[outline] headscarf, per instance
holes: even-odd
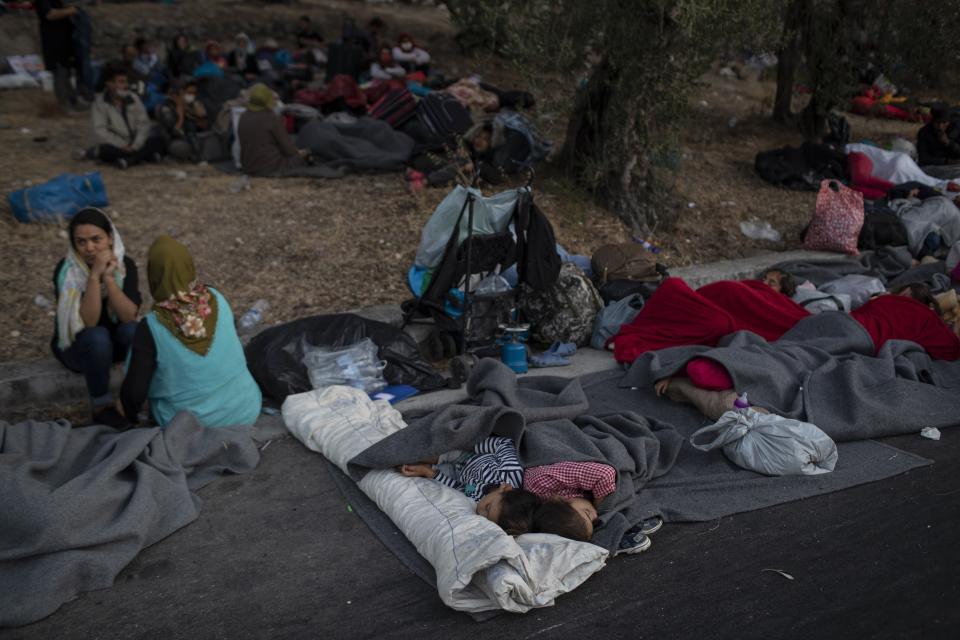
[[[250,88],[248,95],[247,109],[255,112],[272,110],[276,104],[277,99],[274,91],[262,83],[257,83]]]
[[[72,239],[63,266],[58,274],[58,297],[56,314],[58,347],[62,351],[70,347],[79,332],[83,331],[86,327],[80,315],[80,307],[90,273],[90,268],[76,252]],[[123,242],[117,229],[105,212],[98,210],[110,222],[113,251],[119,265],[113,274],[118,285],[122,288],[126,274],[124,262],[125,251]],[[112,320],[116,321],[116,314],[108,308]],[[102,287],[102,295],[106,297],[106,289]]]
[[[205,55],[208,61],[213,63],[222,68],[226,66],[226,59],[222,53],[223,49],[219,42],[210,39],[206,44],[204,50]],[[219,51],[219,54],[214,52]]]
[[[237,68],[242,71],[246,66],[247,57],[255,54],[255,48],[253,43],[247,34],[241,32],[236,35],[235,40],[234,54]],[[241,39],[246,42],[245,46],[241,44]]]
[[[153,309],[156,319],[189,349],[204,357],[211,347],[217,324],[218,310],[216,300],[206,285],[197,280],[193,259],[186,248],[170,236],[165,235],[159,237],[151,246],[148,253],[148,267],[147,272],[149,288],[154,299]]]
[[[235,50],[239,55],[240,51],[244,54],[254,54],[256,50],[254,43],[246,33],[240,32],[235,37]],[[241,38],[246,39],[246,47],[242,47],[239,42]]]

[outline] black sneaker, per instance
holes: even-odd
[[[644,520],[639,524],[639,532],[648,536],[660,530],[663,525],[663,520],[659,517],[655,516],[655,517]]]
[[[639,532],[634,532],[628,531],[622,538],[614,555],[629,554],[636,554],[648,550],[652,545],[651,539],[645,535]]]

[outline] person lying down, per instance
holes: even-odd
[[[453,450],[431,460],[401,465],[398,469],[403,476],[432,479],[448,487],[459,490],[477,502],[476,513],[497,524],[509,535],[521,535],[525,533],[548,533],[579,541],[588,541],[592,538],[601,502],[616,490],[616,470],[608,465],[595,462],[566,462],[522,468],[512,439],[505,437],[486,437],[469,452]],[[661,518],[651,518],[633,527],[623,535],[616,553],[634,554],[647,550],[652,544],[648,536],[662,527]]]

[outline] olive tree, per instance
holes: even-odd
[[[446,2],[457,25],[474,33],[493,33],[501,51],[532,74],[547,74],[567,79],[571,94],[565,141],[559,156],[559,165],[638,232],[671,222],[670,208],[665,205],[667,193],[658,160],[676,147],[680,132],[688,125],[691,102],[700,90],[698,81],[721,53],[776,42],[781,24],[781,2],[771,0],[475,0],[460,3],[451,0]],[[493,22],[485,30],[474,23],[480,15]],[[470,13],[474,22],[461,22]]]

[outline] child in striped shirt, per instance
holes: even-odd
[[[477,513],[496,523],[510,535],[519,535],[531,530],[533,510],[540,504],[540,499],[523,489],[523,470],[519,462],[515,445],[511,438],[492,436],[481,441],[469,452],[456,450],[441,455],[438,459],[402,465],[399,470],[404,476],[434,479],[444,485],[461,491],[477,503]]]

